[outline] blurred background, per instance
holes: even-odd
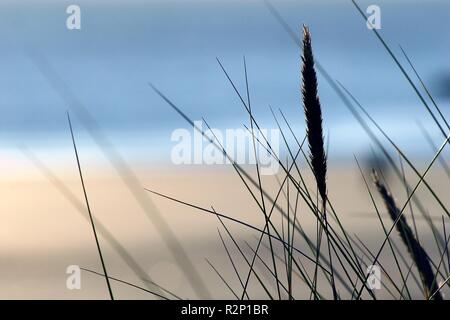
[[[220,59],[240,91],[246,90],[242,56],[246,56],[253,113],[263,128],[276,128],[268,106],[283,110],[298,135],[302,137],[305,129],[300,94],[300,50],[262,0],[119,1],[93,0],[63,1],[5,1],[0,2],[0,117],[1,179],[0,206],[2,218],[0,240],[1,298],[107,298],[102,278],[87,274],[82,290],[68,291],[65,286],[65,267],[71,264],[85,265],[100,272],[91,229],[68,200],[48,178],[43,167],[50,169],[82,201],[81,193],[66,115],[67,110],[71,113],[80,155],[95,216],[105,224],[152,277],[188,296],[195,295],[187,286],[182,271],[167,251],[156,229],[147,219],[115,169],[112,153],[117,152],[135,173],[141,185],[208,206],[214,204],[236,215],[261,223],[260,216],[254,217],[248,211],[256,209],[229,167],[177,166],[171,163],[171,134],[176,128],[190,128],[148,85],[154,84],[194,120],[205,118],[213,128],[242,128],[248,116],[215,59]],[[349,0],[278,0],[271,3],[299,37],[302,24],[310,26],[316,58],[332,77],[348,88],[403,151],[418,163],[428,163],[435,151],[422,131],[438,146],[444,141],[442,135],[402,74]],[[448,21],[449,1],[422,1],[417,0],[381,1],[365,0],[357,2],[364,9],[376,3],[381,9],[381,33],[407,70],[411,71],[398,46],[406,51],[446,116],[450,102],[450,25]],[[354,218],[350,212],[368,212],[372,207],[355,168],[354,156],[367,158],[372,156],[370,139],[325,80],[319,74],[319,90],[329,148],[330,184],[342,189],[336,200],[346,212],[349,223],[364,231],[373,221]],[[204,256],[220,259],[215,220],[160,199],[153,199],[157,209],[191,253],[196,264],[204,267]],[[133,275],[104,240],[113,274],[132,280]],[[81,8],[81,30],[68,30],[66,8],[74,3]],[[207,268],[206,280],[214,297],[229,297],[217,277]],[[119,297],[141,297],[135,290],[121,286]],[[434,180],[439,190],[447,190],[436,171]],[[348,198],[356,199],[353,208],[348,209]],[[200,230],[189,226],[206,226]],[[230,204],[229,198],[240,200]]]

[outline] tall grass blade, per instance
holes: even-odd
[[[113,248],[126,264],[135,274],[140,279],[145,282],[147,289],[160,295],[162,295],[161,288],[149,277],[147,273],[139,264],[128,251],[100,221],[94,217],[94,220],[98,234],[102,236],[109,245]],[[21,150],[24,154],[32,163],[49,181],[62,195],[81,215],[89,224],[89,216],[85,211],[85,206],[83,202],[79,200],[75,194],[59,179],[53,171],[49,168],[30,150],[22,146]]]
[[[78,153],[74,136],[71,122],[70,117],[68,112],[67,117],[70,129],[73,146],[76,158],[78,170],[80,178],[84,196],[85,201],[89,216],[90,221],[94,235],[97,248],[105,278],[108,290],[111,300],[114,300],[114,298],[109,279],[107,272],[106,267],[103,256],[98,238],[96,229],[89,202],[86,190],[84,181]]]

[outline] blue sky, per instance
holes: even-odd
[[[195,119],[206,118],[216,128],[238,128],[247,120],[243,109],[215,60],[218,56],[227,68],[240,89],[244,89],[242,55],[246,56],[249,69],[250,88],[256,117],[268,129],[274,126],[268,107],[282,108],[298,132],[304,131],[299,92],[299,50],[265,7],[262,1],[217,1],[40,1],[2,2],[0,13],[0,99],[0,123],[1,143],[5,146],[23,143],[50,148],[60,148],[67,136],[65,112],[71,108],[68,102],[47,80],[29,52],[36,52],[48,62],[72,93],[87,108],[101,128],[119,145],[141,147],[167,155],[170,132],[187,125],[149,89],[148,82],[155,84]],[[402,146],[416,152],[426,148],[416,122],[424,123],[439,145],[440,137],[426,112],[402,75],[349,1],[276,1],[276,8],[295,31],[304,23],[311,27],[316,57],[333,77],[343,83]],[[449,74],[450,24],[446,16],[450,3],[443,1],[359,1],[362,8],[374,3],[381,7],[382,34],[405,65],[398,44],[405,48],[447,115],[449,101],[441,92],[442,85],[437,81]],[[368,146],[368,140],[334,92],[323,79],[319,79],[326,128],[334,142],[330,153],[351,155]],[[66,30],[67,6],[74,3],[81,7],[82,30]],[[75,118],[75,126],[83,136],[81,120]]]

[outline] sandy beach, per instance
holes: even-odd
[[[0,185],[2,221],[0,229],[0,244],[3,257],[0,267],[2,275],[0,297],[7,299],[17,298],[70,299],[108,298],[104,280],[98,275],[82,272],[82,290],[67,290],[66,285],[66,270],[69,265],[76,265],[101,272],[91,227],[87,222],[81,187],[75,168],[60,167],[52,171],[74,197],[65,195],[40,170],[30,165],[27,174],[16,180],[5,178]],[[88,167],[84,171],[89,199],[93,215],[123,246],[153,281],[185,298],[196,298],[195,294],[146,213],[140,208],[123,182],[112,170]],[[264,228],[264,218],[232,167],[157,167],[151,170],[137,169],[138,176],[142,186],[208,209],[213,206],[216,211]],[[210,260],[235,288],[240,288],[217,233],[219,222],[213,215],[149,194],[148,198],[173,231],[195,265],[214,298],[229,298],[233,297],[205,260]],[[356,234],[374,251],[380,246],[384,236],[360,174],[351,166],[331,167],[329,174],[329,196],[346,229],[352,234]],[[110,275],[137,284],[143,284],[104,237],[99,236]],[[149,294],[117,282],[113,284],[117,298],[155,298]],[[244,241],[255,244],[257,233],[232,222],[226,223],[244,248]],[[300,202],[298,209],[298,217],[305,231],[313,237],[315,230],[315,220],[304,204]],[[437,166],[426,179],[445,198],[446,183],[440,179],[442,173]],[[417,224],[423,245],[433,248],[432,236],[424,221],[418,217]],[[440,211],[427,192],[420,188],[418,192],[439,225]],[[391,188],[400,204],[406,200],[405,189],[392,178]],[[262,185],[274,196],[279,185],[274,176],[265,176]],[[256,282],[252,280],[250,292],[254,298],[264,298],[264,294]],[[386,268],[393,270],[392,256],[385,254],[383,262]],[[310,174],[303,168],[307,186],[313,186]],[[306,289],[299,280],[296,287],[300,295]],[[296,244],[299,248],[307,248],[298,236]],[[242,274],[246,274],[248,267],[241,261]],[[411,184],[417,182],[417,177],[408,174]],[[376,197],[381,212],[385,213],[382,202]],[[389,298],[388,294],[381,288],[379,296]],[[384,214],[385,224],[392,223],[388,216]],[[396,233],[391,237],[402,246]],[[268,256],[268,250],[262,249],[262,256]],[[420,291],[413,294],[420,299]],[[274,221],[281,220],[278,213]],[[283,197],[280,204],[287,202]],[[255,172],[252,166],[248,171]]]

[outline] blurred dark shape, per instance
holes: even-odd
[[[441,71],[434,79],[432,82],[432,92],[438,97],[444,99],[450,99],[450,71]]]
[[[370,175],[370,174],[374,168],[384,179],[388,180],[392,172],[391,168],[385,156],[382,154],[376,151],[371,148],[362,158],[362,166],[365,174]]]

